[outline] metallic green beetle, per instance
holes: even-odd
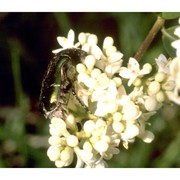
[[[83,51],[79,49],[74,48],[70,48],[61,51],[55,55],[55,56],[51,61],[48,66],[47,70],[44,76],[42,83],[40,95],[40,111],[44,114],[46,118],[59,117],[63,119],[65,118],[66,111],[70,93],[73,93],[82,106],[84,106],[82,102],[77,98],[74,88],[73,83],[76,79],[77,74],[76,69],[76,64],[82,62],[82,61],[85,57],[87,54]]]

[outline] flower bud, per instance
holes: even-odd
[[[109,102],[106,107],[106,111],[109,113],[113,113],[112,114],[116,112],[118,108],[118,105],[117,104],[113,102]]]
[[[107,160],[108,160],[112,159],[113,155],[114,154],[107,154],[107,153],[102,157]]]
[[[150,73],[152,69],[152,65],[150,63],[146,63],[143,65],[143,69],[145,69],[149,71]]]
[[[58,136],[62,135],[66,136],[69,135],[68,131],[67,131],[65,122],[61,119],[59,118],[53,117],[51,121],[50,128],[49,132],[50,132],[51,135],[55,135]]]
[[[61,168],[64,166],[65,166],[66,162],[60,160],[56,160],[55,163],[56,167]]]
[[[142,135],[144,136],[140,138],[146,143],[151,143],[152,142],[154,138],[154,134],[152,132],[148,131],[146,131],[144,135]]]
[[[113,122],[112,126],[114,131],[117,133],[121,133],[124,129],[124,125],[122,123],[118,122]]]
[[[84,73],[79,73],[81,74],[78,74],[77,78],[79,82],[83,82],[83,83],[87,81],[90,77],[89,78],[88,74]]]
[[[147,111],[152,111],[156,110],[157,106],[157,102],[155,98],[150,96],[147,98],[146,97],[145,103],[145,107]]]
[[[96,60],[94,56],[93,55],[89,55],[87,56],[86,56],[85,60],[85,64],[88,70],[91,71],[93,68],[95,64]]]
[[[140,86],[142,82],[140,78],[137,78],[133,81],[133,85],[136,86]]]
[[[67,127],[73,130],[76,130],[77,128],[75,117],[71,114],[70,113],[67,117],[65,122],[66,122]]]
[[[106,125],[106,122],[104,120],[100,119],[98,119],[95,126],[96,129],[103,127],[107,126]]]
[[[139,129],[136,125],[132,124],[128,125],[127,126],[124,133],[125,135],[128,139],[132,139],[133,138],[139,134]]]
[[[88,53],[90,52],[90,45],[87,43],[83,44],[83,45],[81,49]]]
[[[108,37],[105,38],[103,42],[103,49],[109,48],[108,47],[113,45],[114,41],[113,38],[108,36]]]
[[[90,34],[88,37],[88,41],[87,39],[88,44],[92,45],[97,44],[98,40],[97,36],[93,34]]]
[[[82,32],[82,33],[79,34],[78,39],[81,45],[84,45],[85,44],[87,39],[86,34]]]
[[[134,120],[138,118],[141,113],[141,112],[138,107],[139,106],[131,105],[133,106],[129,106],[125,107],[123,118],[125,120]]]
[[[120,79],[122,78],[117,77],[113,78],[113,80],[115,83],[117,88],[118,87],[121,85],[122,85],[122,80]]]
[[[93,150],[92,146],[90,142],[86,141],[83,145],[83,149],[86,151],[92,152],[91,151]]]
[[[165,96],[163,92],[164,91],[159,91],[156,95],[156,99],[158,102],[162,102],[165,101]]]
[[[48,140],[49,144],[52,145],[57,145],[61,143],[61,138],[58,136],[51,136]]]
[[[87,133],[92,133],[95,127],[95,123],[91,120],[87,121],[86,121],[83,128],[85,129],[83,130]]]
[[[81,63],[80,63],[76,65],[76,69],[78,73],[85,73],[87,69],[85,65]]]
[[[65,149],[61,151],[60,158],[61,160],[66,162],[67,161],[71,159],[72,159],[73,153],[72,154],[72,149],[70,147],[66,147]]]
[[[159,92],[160,88],[160,86],[159,82],[155,81],[153,81],[149,84],[149,88],[148,86],[150,93],[155,94],[158,92]]]
[[[101,140],[97,142],[92,146],[99,152],[102,153],[102,152],[106,152],[109,146],[108,143],[102,140]]]
[[[51,161],[55,161],[60,158],[60,151],[58,147],[56,146],[50,146],[48,149],[47,154],[49,158]]]
[[[160,82],[164,81],[166,77],[165,73],[162,72],[158,72],[155,76],[155,81]]]
[[[101,71],[99,69],[95,68],[91,71],[91,77],[95,79],[101,74]]]
[[[114,46],[109,46],[105,51],[107,56],[110,56],[117,51],[116,47]]]
[[[68,136],[66,140],[68,145],[71,147],[74,147],[78,145],[78,138],[76,136],[72,135]]]
[[[113,115],[113,119],[116,123],[117,122],[121,121],[122,118],[122,114],[119,112],[115,112]]]

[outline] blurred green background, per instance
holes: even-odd
[[[48,127],[49,129],[49,120],[45,119],[38,109],[38,100],[42,78],[47,66],[53,55],[51,50],[59,48],[56,38],[58,36],[66,36],[71,27],[75,32],[76,36],[81,32],[88,32],[96,34],[99,40],[100,47],[105,36],[112,36],[118,49],[124,54],[123,58],[126,64],[129,57],[134,55],[149,31],[156,19],[156,13],[132,13],[128,12],[124,13],[116,13],[112,12],[106,13],[33,13],[17,13],[13,12],[9,13],[0,13],[0,167],[39,167],[44,168],[51,167],[55,167],[53,162],[50,162],[46,154],[48,146],[47,140],[49,136]],[[129,145],[129,149],[127,150],[120,146],[121,151],[119,155],[114,156],[112,160],[108,161],[109,167],[180,167],[180,107],[169,104],[150,119],[151,124],[148,128],[155,134],[155,139],[151,144],[147,144],[138,139],[134,143]],[[154,60],[161,52],[168,56],[162,45],[161,32],[159,32],[141,61],[142,64],[146,62],[154,64]],[[166,21],[165,26],[167,27],[177,25],[177,19]]]

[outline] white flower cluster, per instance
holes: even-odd
[[[176,50],[176,57],[173,59],[171,64],[169,70],[170,77],[169,78],[173,83],[173,88],[172,90],[167,92],[167,95],[170,100],[179,105],[180,105],[180,24],[175,30],[174,34],[178,37],[178,40],[175,40],[172,44],[172,45]],[[179,19],[179,25],[180,23],[180,17]]]
[[[177,57],[180,57],[180,26],[176,28],[174,33],[178,38],[179,36],[179,39],[174,41],[172,44],[172,46],[176,49],[176,53]],[[180,23],[180,17],[179,19],[179,25]]]
[[[131,57],[128,62],[126,67],[122,66],[123,61],[122,59],[123,55],[114,45],[114,41],[112,37],[105,37],[102,49],[97,46],[98,40],[96,35],[88,33],[80,33],[78,37],[78,43],[74,44],[74,33],[71,29],[68,34],[68,38],[58,37],[58,41],[62,48],[52,52],[57,53],[66,48],[79,48],[87,52],[87,56],[85,57],[84,61],[76,65],[76,69],[78,73],[77,79],[74,83],[77,96],[89,110],[89,116],[78,116],[78,107],[76,112],[70,112],[68,116],[63,120],[55,117],[51,119],[50,130],[51,137],[49,139],[50,146],[47,153],[51,161],[55,161],[56,167],[63,167],[71,165],[76,159],[76,167],[107,167],[105,160],[111,159],[113,155],[119,153],[119,148],[120,142],[127,150],[129,142],[134,142],[136,137],[141,138],[144,142],[149,143],[154,139],[153,133],[146,129],[149,124],[148,119],[161,107],[163,102],[167,99],[167,95],[172,96],[168,93],[178,93],[180,83],[176,81],[179,78],[180,66],[179,60],[168,61],[162,54],[156,59],[157,67],[157,74],[152,74],[153,67],[148,63],[144,64],[141,68],[137,60]]]

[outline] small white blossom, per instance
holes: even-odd
[[[167,74],[169,73],[169,69],[170,61],[168,61],[166,57],[162,54],[160,54],[158,58],[155,59],[156,62],[158,66],[158,72],[163,72]]]
[[[76,48],[81,44],[79,43],[74,44],[75,34],[73,30],[71,29],[68,33],[67,38],[63,37],[57,37],[57,40],[60,45],[61,47],[62,45],[62,48],[51,51],[56,54],[57,53],[64,49],[68,48],[72,48],[74,47]]]
[[[144,69],[140,70],[140,68],[139,64],[136,59],[132,58],[130,58],[126,69],[126,67],[121,67],[119,73],[120,76],[126,79],[129,79],[128,84],[128,86],[132,86],[131,85],[137,77],[145,75],[150,73],[151,71],[151,70],[148,66],[147,69],[145,65]]]

